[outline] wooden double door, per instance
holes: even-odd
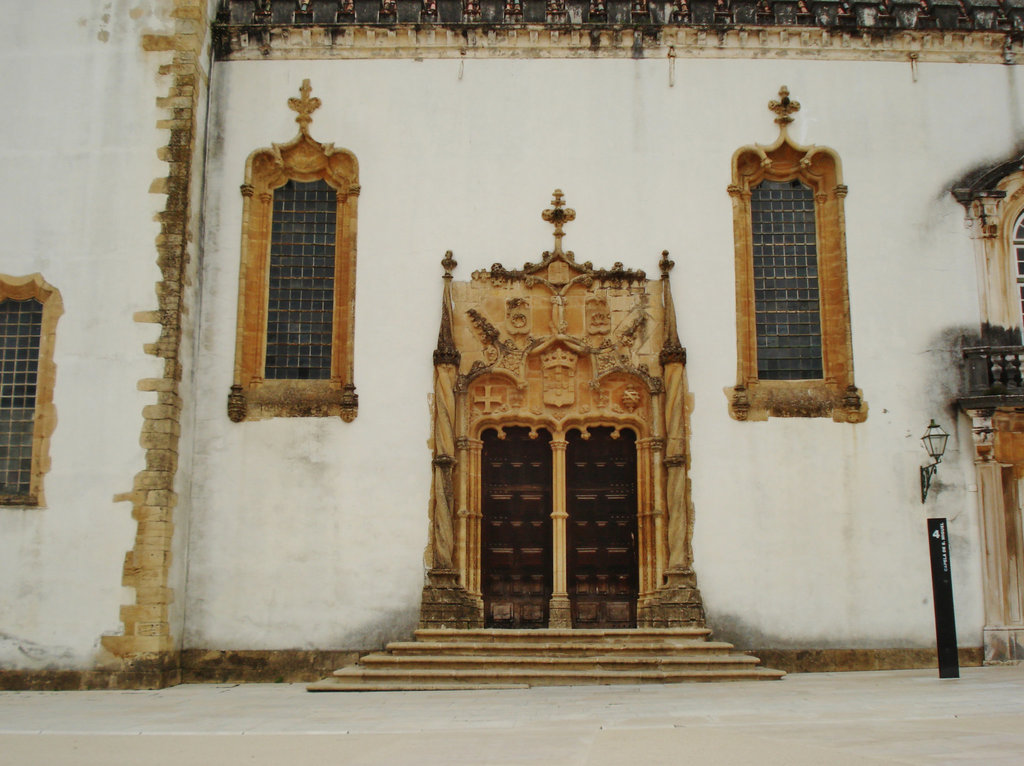
[[[570,431],[563,443],[552,442],[551,434],[541,428],[532,439],[528,427],[505,427],[502,439],[494,429],[483,433],[481,573],[486,625],[490,627],[535,628],[547,627],[549,607],[556,583],[553,574],[557,560],[564,562],[565,589],[570,605],[573,628],[635,628],[638,586],[636,437],[631,431],[621,430],[615,439],[612,427],[592,427],[586,437],[577,430]],[[564,502],[554,503],[556,462],[564,459]],[[565,535],[554,535],[552,512],[554,505],[566,508]],[[556,550],[556,539],[565,540]]]

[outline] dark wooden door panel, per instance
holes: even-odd
[[[611,439],[611,427],[590,428],[590,439],[583,439],[577,430],[568,434],[567,469],[568,549],[567,553],[568,583],[574,628],[626,628],[636,626],[636,604],[638,592],[638,565],[636,548],[637,511],[635,434],[622,431],[618,439]]]
[[[483,433],[482,472],[482,559],[485,623],[486,627],[523,628],[546,627],[548,618],[547,611],[552,589],[551,516],[551,464],[550,435],[543,431],[530,440],[528,428],[512,427],[505,429],[505,439],[500,439],[494,430]]]

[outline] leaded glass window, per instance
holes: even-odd
[[[43,304],[35,299],[21,300],[5,299],[0,302],[0,496],[28,496],[31,492],[33,441],[43,309]]]
[[[306,183],[291,180],[274,191],[269,270],[269,302],[267,318],[265,377],[269,379],[327,379],[331,377],[332,338],[334,305],[335,235],[337,212],[336,192],[323,180]]]
[[[1015,256],[1017,268],[1017,284],[1021,305],[1021,315],[1024,319],[1024,214],[1017,221],[1014,232],[1013,239],[1013,249]]]
[[[751,211],[758,378],[766,380],[822,379],[823,375],[822,343],[814,196],[811,189],[798,180],[780,182],[767,180],[751,190]]]

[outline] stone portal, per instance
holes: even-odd
[[[497,264],[464,282],[453,282],[454,259],[446,255],[441,328],[434,356],[433,465],[427,576],[421,611],[420,627],[674,627],[703,625],[703,610],[692,566],[691,541],[693,518],[688,479],[688,406],[684,350],[679,342],[669,281],[672,262],[662,253],[660,281],[615,262],[611,269],[597,269],[562,248],[563,225],[576,217],[557,189],[543,218],[554,225],[555,249],[513,271]]]

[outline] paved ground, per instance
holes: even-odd
[[[305,764],[452,766],[551,764],[558,766],[647,766],[657,764],[759,764],[767,766],[874,766],[884,764],[1024,766],[1024,667],[965,668],[959,680],[938,680],[935,670],[791,675],[781,681],[653,686],[563,687],[465,692],[307,693],[302,685],[187,685],[159,691],[0,692],[0,766],[205,765],[299,766]]]

